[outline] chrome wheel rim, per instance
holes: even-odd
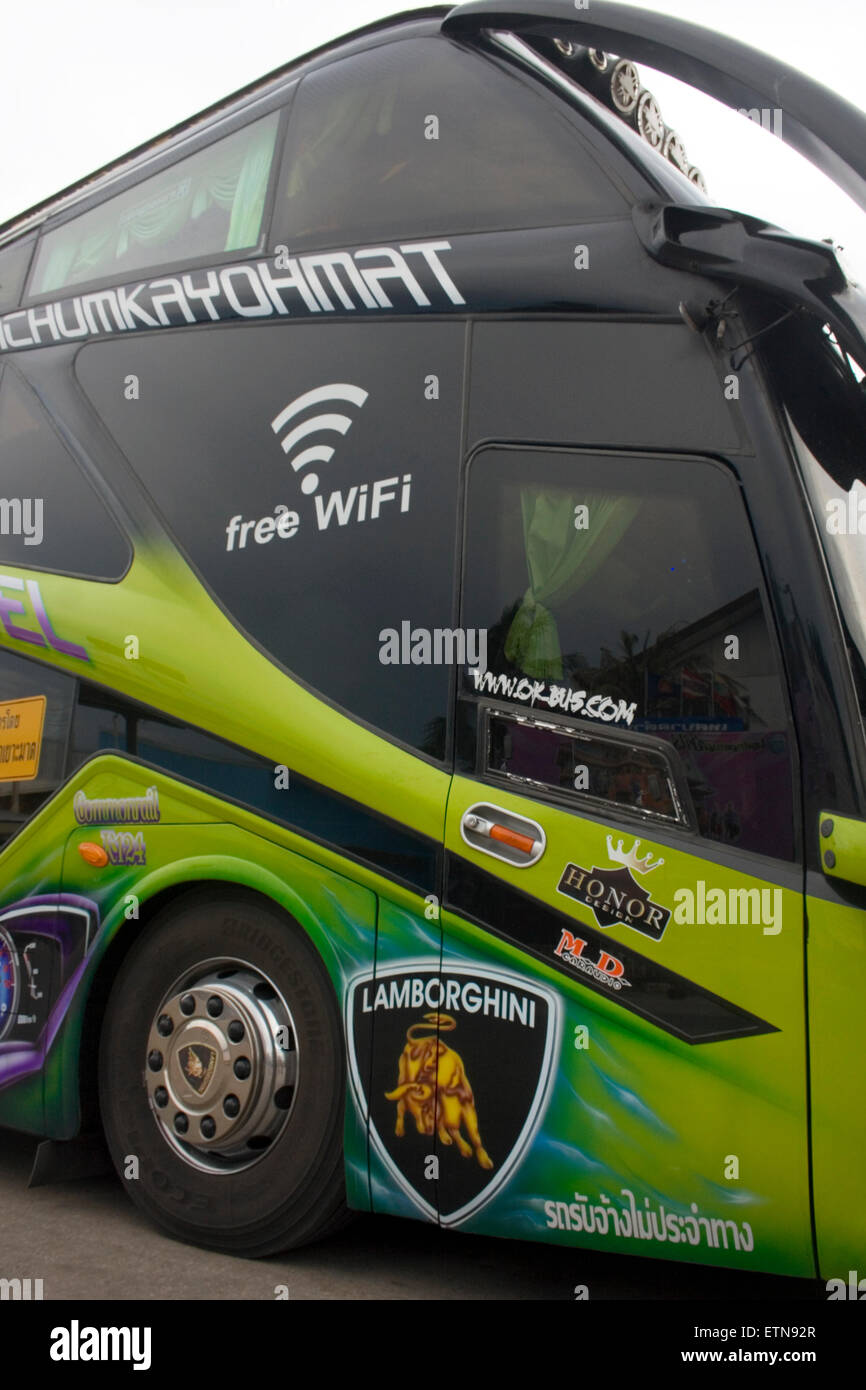
[[[291,1012],[278,989],[264,973],[244,961],[220,959],[201,963],[177,979],[163,997],[150,1025],[144,1060],[144,1079],[151,1111],[164,1140],[192,1167],[212,1173],[235,1173],[260,1161],[285,1127],[294,1105],[299,1073],[297,1034]]]

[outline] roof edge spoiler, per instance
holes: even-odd
[[[505,29],[525,37],[561,38],[629,58],[676,78],[736,110],[774,108],[782,111],[780,138],[814,164],[866,211],[866,114],[815,80],[750,46],[706,28],[673,17],[606,0],[586,0],[586,9],[577,9],[577,0],[471,0],[452,9],[442,20],[442,31],[457,36],[495,28]]]

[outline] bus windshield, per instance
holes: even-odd
[[[858,362],[842,348],[832,330],[813,319],[791,318],[768,335],[766,349],[785,420],[796,452],[848,636],[851,660],[863,714],[866,718],[866,388],[866,374]]]
[[[822,522],[822,537],[837,596],[851,637],[856,645],[860,657],[866,666],[866,481],[866,438],[864,438],[864,461],[860,473],[847,490],[818,461],[791,425],[816,517]]]

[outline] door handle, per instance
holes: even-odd
[[[464,812],[460,824],[461,836],[470,847],[522,868],[529,867],[540,860],[546,846],[546,838],[540,824],[489,803],[476,803]]]

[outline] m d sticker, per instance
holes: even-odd
[[[482,967],[439,968],[428,961],[408,961],[358,977],[349,986],[346,1003],[346,1033],[349,1044],[351,1084],[359,1111],[369,1118],[370,1138],[391,1176],[425,1216],[445,1226],[457,1226],[475,1214],[501,1190],[526,1155],[547,1105],[553,1076],[559,1030],[559,1002],[556,994],[522,977]]]
[[[0,706],[0,782],[33,780],[37,776],[41,751],[44,721],[47,701],[45,696],[35,696],[9,702]]]

